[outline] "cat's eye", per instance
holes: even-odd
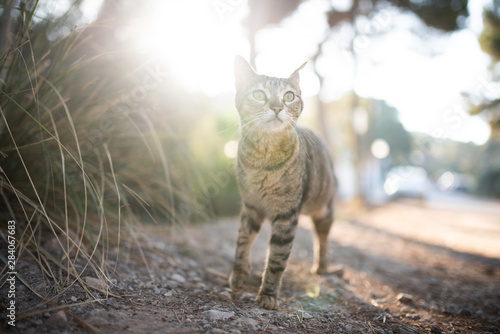
[[[295,97],[294,93],[289,91],[284,94],[283,99],[285,102],[289,102],[293,101],[294,97]]]
[[[253,92],[253,96],[256,100],[260,101],[264,101],[266,98],[266,94],[261,90],[257,90]]]

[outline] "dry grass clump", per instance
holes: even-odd
[[[54,29],[50,22],[31,23],[37,8],[38,3],[32,8],[15,8],[17,20],[10,21],[11,38],[0,51],[0,227],[0,245],[4,266],[1,271],[1,283],[4,287],[8,269],[4,251],[7,247],[7,221],[15,220],[16,263],[36,263],[44,277],[54,288],[49,298],[36,292],[27,273],[17,269],[17,278],[49,304],[77,282],[86,288],[90,285],[82,278],[89,275],[107,283],[120,253],[130,252],[141,256],[142,251],[135,234],[138,222],[174,223],[184,221],[193,214],[191,203],[193,188],[189,180],[196,177],[187,151],[178,137],[179,128],[171,122],[182,121],[174,115],[156,107],[160,89],[170,81],[158,64],[131,52],[115,51],[106,41],[106,27],[96,25],[73,31],[66,37],[51,42],[47,37],[48,29]]]

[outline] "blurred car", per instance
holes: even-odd
[[[444,171],[437,180],[437,184],[438,188],[442,191],[453,191],[472,192],[476,186],[474,177],[472,175],[460,173],[454,173],[450,171]]]
[[[409,166],[398,166],[391,168],[386,177],[384,184],[384,190],[387,195],[391,197],[396,197],[400,196],[407,197],[413,197],[421,199],[425,199],[430,187],[430,182],[428,176],[428,174],[424,168],[415,166],[407,165]]]

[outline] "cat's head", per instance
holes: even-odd
[[[284,131],[282,130],[293,128],[303,109],[303,103],[301,96],[299,71],[307,64],[305,63],[292,73],[289,78],[276,78],[257,74],[248,62],[240,56],[236,56],[234,65],[235,75],[236,99],[236,107],[240,115],[242,128],[248,131]]]

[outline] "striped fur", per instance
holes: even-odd
[[[256,299],[260,306],[269,309],[278,309],[278,294],[282,277],[291,249],[300,213],[312,216],[315,227],[315,260],[313,271],[317,273],[327,273],[327,237],[333,221],[333,202],[335,194],[336,184],[332,163],[326,145],[311,131],[297,126],[296,122],[303,109],[298,72],[304,65],[297,70],[287,79],[275,78],[257,74],[243,58],[237,57],[235,61],[236,95],[235,99],[241,122],[241,135],[237,159],[237,178],[242,200],[241,222],[238,234],[233,268],[230,278],[230,284],[233,291],[240,290],[250,274],[250,248],[265,218],[271,221],[272,231],[266,265],[259,293]]]

